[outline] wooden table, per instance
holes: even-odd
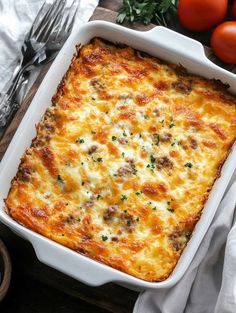
[[[0,224],[0,237],[2,237],[9,248],[12,257],[15,270],[20,272],[26,277],[32,277],[40,281],[58,289],[68,294],[86,301],[101,308],[105,309],[110,312],[119,313],[128,313],[132,312],[138,293],[111,283],[100,287],[89,287],[41,263],[37,259],[31,244],[19,238],[4,226]],[[31,101],[50,65],[46,65],[42,70],[26,97],[17,113],[8,127],[0,143],[0,159],[1,159],[20,122],[24,115]],[[101,0],[91,19],[92,20],[105,20],[115,22],[118,11],[121,5],[122,0]],[[209,44],[209,33],[199,34],[190,33],[181,28],[180,24],[172,23],[171,28],[176,30],[200,41],[205,44]],[[151,25],[145,26],[139,23],[132,24],[126,23],[124,25],[141,31],[148,30],[156,25]],[[220,64],[225,67],[226,65],[215,60],[210,49],[206,47],[206,52],[207,56]],[[231,66],[226,68],[236,73],[236,67]]]

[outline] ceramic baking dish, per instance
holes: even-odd
[[[187,68],[189,72],[201,75],[207,78],[214,78],[230,85],[232,93],[236,93],[236,76],[210,62],[205,56],[203,46],[198,42],[162,27],[158,27],[146,32],[140,32],[125,28],[108,22],[97,21],[90,22],[74,31],[67,41],[45,77],[6,152],[0,166],[0,220],[20,236],[30,241],[34,248],[39,260],[48,265],[88,285],[98,286],[108,282],[115,282],[134,289],[163,288],[172,286],[182,277],[194,256],[213,218],[217,208],[236,166],[236,146],[232,149],[222,169],[221,176],[217,179],[206,203],[200,220],[196,226],[191,239],[184,251],[175,269],[169,278],[161,282],[147,282],[129,275],[81,255],[38,234],[20,225],[9,216],[5,212],[3,199],[7,197],[11,181],[15,175],[22,155],[36,134],[35,126],[39,121],[47,108],[51,103],[51,99],[63,75],[66,71],[70,63],[77,44],[84,44],[94,37],[100,37],[117,43],[123,43],[173,63],[180,64]]]

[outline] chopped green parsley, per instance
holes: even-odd
[[[126,222],[129,227],[131,224],[131,220],[129,218]]]
[[[83,138],[78,138],[77,140],[76,138],[76,143],[80,143],[81,144],[85,142]]]
[[[190,168],[192,168],[193,164],[190,162],[186,162],[184,166]]]
[[[155,145],[159,145],[160,139],[160,135],[159,134],[155,134],[153,135],[155,139]]]
[[[109,238],[105,235],[102,235],[101,237],[103,241],[107,241],[108,239]]]
[[[126,195],[122,195],[120,199],[121,199],[121,201],[127,200],[127,196]]]
[[[151,163],[155,163],[156,159],[152,154],[150,157]]]

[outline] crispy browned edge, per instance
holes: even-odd
[[[27,148],[21,159],[16,175],[11,182],[11,186],[8,193],[8,196],[11,190],[13,181],[17,178],[23,162],[23,160],[26,156],[29,148],[34,147],[35,143],[36,143],[38,138],[39,128],[43,128],[48,119],[50,119],[52,115],[49,111],[50,108],[55,107],[57,102],[59,98],[63,93],[63,88],[68,77],[71,68],[73,63],[76,59],[80,57],[80,52],[83,47],[81,44],[76,44],[76,51],[73,56],[67,71],[63,76],[57,88],[56,92],[52,98],[52,105],[47,108],[42,118],[36,127],[36,136],[32,140],[31,147]],[[213,86],[214,86],[228,98],[232,101],[236,107],[236,97],[227,91],[230,86],[231,85],[225,84],[218,79],[207,79],[199,75],[191,74],[185,67],[180,64],[174,64],[163,60],[153,56],[145,52],[135,49],[131,47],[135,51],[135,53],[139,53],[144,56],[156,59],[162,64],[167,64],[176,71],[177,75],[187,76],[191,76],[196,78],[200,78],[208,82]],[[208,199],[211,191],[216,181],[221,175],[221,170],[226,160],[231,152],[236,138],[234,138],[230,144],[229,142],[229,148],[227,154],[221,161],[219,165],[217,170],[217,174],[213,182],[211,188],[207,189],[207,194],[204,198],[202,203],[202,207],[201,211],[197,215],[194,227],[189,239],[188,239],[177,260],[175,265],[172,270],[168,275],[164,275],[164,278],[154,281],[148,281],[153,283],[158,282],[164,281],[171,275],[180,259],[185,249],[192,237],[197,223],[200,219],[204,208],[204,206]],[[87,44],[92,43],[95,39],[99,39],[107,44],[120,48],[130,47],[128,45],[121,43],[114,43],[105,39],[98,37],[91,39]],[[5,211],[9,216],[9,211],[6,202],[7,199],[4,199],[5,205]],[[108,265],[94,258],[94,260],[104,265],[112,267]],[[92,258],[78,251],[77,252],[91,259]],[[15,220],[18,223],[27,228],[24,224]],[[137,279],[146,280],[136,277]],[[125,273],[128,275],[132,276],[131,274]],[[44,235],[38,234],[42,236]],[[33,231],[32,229],[29,230]]]

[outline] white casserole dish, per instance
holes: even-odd
[[[0,165],[0,220],[16,233],[31,242],[40,261],[67,274],[72,277],[88,285],[97,286],[110,282],[115,282],[133,289],[155,289],[173,286],[184,274],[195,254],[206,232],[210,225],[223,194],[236,167],[236,146],[235,144],[222,169],[221,176],[217,179],[206,203],[200,220],[197,224],[192,236],[171,276],[163,282],[147,282],[90,259],[50,240],[20,225],[9,216],[5,212],[3,199],[7,197],[11,181],[15,175],[22,155],[36,134],[35,126],[39,121],[47,108],[51,103],[51,99],[62,77],[70,64],[75,49],[75,45],[79,43],[83,45],[88,42],[94,37],[100,37],[114,42],[123,43],[173,63],[180,64],[187,68],[189,72],[209,78],[219,79],[231,86],[231,92],[236,93],[236,76],[210,62],[205,56],[203,46],[196,41],[162,27],[158,27],[146,32],[140,32],[125,28],[108,22],[97,21],[90,22],[74,31],[67,41],[45,77],[19,127]]]

